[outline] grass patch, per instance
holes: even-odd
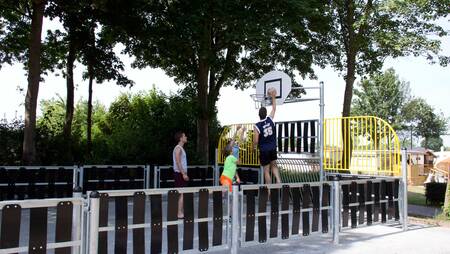
[[[425,187],[423,186],[408,186],[408,204],[419,205],[426,206]]]

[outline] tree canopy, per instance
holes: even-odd
[[[352,115],[373,115],[385,120],[398,132],[400,136],[404,136],[405,140],[409,138],[407,134],[414,134],[414,136],[423,138],[422,146],[435,150],[440,150],[443,140],[439,137],[447,132],[447,124],[448,120],[442,113],[438,112],[422,98],[415,98],[411,96],[408,83],[400,80],[393,69],[389,69],[381,74],[375,74],[367,79],[362,80],[358,85],[355,91],[355,97],[352,104]]]
[[[360,82],[355,90],[355,97],[352,103],[351,115],[369,115],[376,116],[384,120],[385,120],[397,130],[403,129],[404,119],[401,113],[404,106],[410,99],[410,91],[408,83],[399,79],[398,75],[396,75],[394,69],[390,68],[381,74],[375,74],[367,79],[365,79]]]
[[[432,144],[434,149],[432,150],[440,150],[440,141],[439,143],[440,136],[446,133],[448,129],[448,119],[442,113],[438,112],[423,99],[421,98],[414,98],[404,106],[402,110],[402,114],[405,119],[405,125],[411,129],[415,135],[420,136],[424,138],[423,147],[432,148],[428,145]]]
[[[445,67],[449,61],[449,56],[440,55],[441,43],[440,38],[446,37],[448,33],[436,22],[439,18],[447,16],[450,11],[450,2],[446,0],[426,0],[422,1],[410,0],[399,1],[395,0],[367,0],[363,1],[347,0],[331,1],[333,24],[333,31],[331,40],[335,46],[335,57],[331,58],[331,63],[337,70],[342,72],[346,84],[342,115],[349,116],[353,92],[353,85],[357,75],[364,77],[379,71],[387,57],[398,57],[411,55],[424,57],[432,63],[438,62]]]
[[[198,123],[197,140],[199,153],[204,155],[204,162],[208,162],[208,125],[215,112],[215,106],[219,96],[219,92],[222,87],[232,85],[241,89],[252,85],[253,81],[272,69],[281,69],[290,74],[313,75],[312,64],[324,65],[323,49],[327,47],[323,35],[328,31],[330,19],[326,14],[326,1],[319,0],[309,1],[218,1],[212,2],[196,0],[192,1],[141,1],[131,3],[127,1],[96,1],[97,8],[108,16],[116,16],[115,20],[107,20],[105,26],[110,28],[115,37],[125,45],[125,52],[135,57],[134,67],[142,68],[148,66],[162,69],[178,83],[193,91],[198,103],[197,119]]]

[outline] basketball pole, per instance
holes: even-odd
[[[324,100],[324,84],[322,80],[319,85],[320,89],[320,105],[319,103],[320,109],[320,119],[319,123],[320,131],[320,159],[319,163],[320,167],[320,182],[322,183],[324,179],[324,170],[323,166],[324,150],[324,105],[325,107]]]

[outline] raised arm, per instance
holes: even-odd
[[[256,149],[259,141],[259,131],[257,127],[255,125],[253,133],[253,145],[254,149]]]
[[[272,93],[271,95],[272,107],[270,114],[270,116],[273,120],[276,110],[276,93]]]

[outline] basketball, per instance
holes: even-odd
[[[268,89],[267,92],[268,96],[273,96],[271,95],[276,96],[277,94],[277,92],[275,88],[272,87]]]

